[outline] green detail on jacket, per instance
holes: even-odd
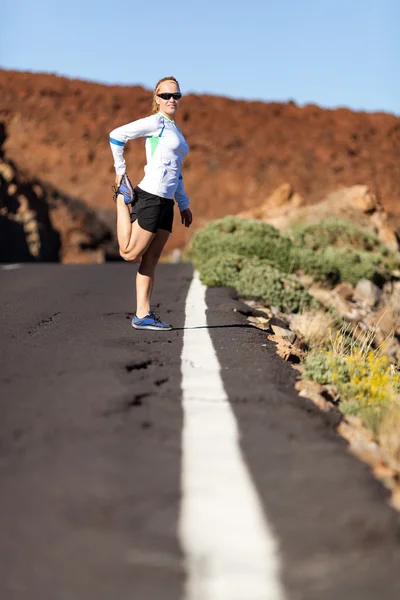
[[[153,136],[148,139],[150,139],[151,149],[151,156],[153,156],[156,150],[160,140],[160,137],[158,136]]]

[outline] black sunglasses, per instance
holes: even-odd
[[[179,92],[180,93],[161,93],[156,95],[164,100],[169,100],[172,98],[175,100],[180,100],[182,96],[183,95]]]

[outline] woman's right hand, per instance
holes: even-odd
[[[119,188],[123,175],[121,174],[116,174],[115,179],[115,184],[117,188]]]

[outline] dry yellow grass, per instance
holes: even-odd
[[[317,348],[323,344],[327,339],[329,332],[333,326],[335,321],[333,317],[322,311],[317,311],[315,312],[309,312],[293,315],[290,324],[291,328],[297,335],[303,339],[307,346],[313,349]]]

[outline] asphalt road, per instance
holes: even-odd
[[[134,266],[119,263],[100,265],[25,265],[8,271],[0,267],[0,353],[0,600],[195,600],[185,591],[188,563],[179,533],[182,498],[183,424],[181,357],[185,332],[185,302],[192,279],[191,265],[160,265],[154,295],[156,311],[176,328],[170,332],[137,332],[129,326],[134,303]],[[370,476],[368,468],[346,452],[346,445],[335,432],[335,419],[320,412],[293,390],[296,372],[277,356],[262,331],[249,327],[229,289],[209,289],[206,293],[208,330],[220,365],[223,385],[240,434],[240,451],[256,494],[277,544],[282,595],[269,595],[276,600],[394,600],[400,598],[400,532],[398,515],[388,506],[384,489]],[[196,600],[232,600],[218,592]],[[249,593],[242,600],[267,600]]]

